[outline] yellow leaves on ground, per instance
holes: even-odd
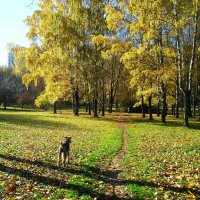
[[[15,191],[17,187],[14,183],[10,183],[6,188],[6,191],[9,193],[11,193]]]
[[[181,121],[179,120],[174,121],[170,118],[168,121],[168,126],[160,126],[158,122],[149,123],[148,119],[139,120],[132,125],[130,124],[128,128],[128,147],[129,151],[125,157],[125,161],[123,166],[127,173],[126,177],[132,179],[133,177],[135,181],[141,183],[147,183],[143,185],[150,185],[145,190],[154,191],[156,196],[149,199],[163,199],[163,197],[166,199],[198,199],[200,186],[199,179],[199,155],[200,151],[199,140],[199,129],[185,129],[181,127]],[[133,196],[137,194],[137,192],[141,194],[141,190],[133,190],[130,186],[129,191],[133,192]],[[144,197],[149,197],[145,193]],[[128,163],[132,163],[129,167]],[[137,115],[134,115],[135,120]]]
[[[93,199],[91,193],[87,193],[88,189],[94,193],[103,193],[104,186],[108,183],[104,181],[105,174],[100,171],[108,167],[111,160],[121,146],[121,130],[110,121],[101,120],[95,119],[88,116],[78,117],[74,117],[72,113],[67,111],[63,114],[54,115],[47,112],[11,112],[0,113],[0,143],[4,145],[1,149],[0,156],[0,198],[4,199],[8,198],[34,199],[39,198],[48,199],[60,199],[65,197],[67,199],[84,199],[80,197],[87,194],[87,199]],[[70,157],[70,164],[65,168],[61,167],[57,167],[57,149],[62,139],[70,135],[72,138]],[[58,194],[64,190],[66,194]]]

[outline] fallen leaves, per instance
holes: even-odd
[[[113,128],[113,123],[109,121],[108,122],[95,120],[89,117],[78,118],[71,115],[67,117],[64,115],[54,118],[54,115],[48,113],[26,112],[9,112],[3,117],[8,125],[4,126],[0,121],[0,141],[8,148],[2,148],[0,158],[0,199],[7,197],[19,199],[39,199],[43,198],[58,199],[58,197],[77,199],[77,195],[82,196],[84,189],[87,190],[102,192],[105,184],[96,180],[95,168],[106,167],[122,143],[119,139],[121,135],[117,127]],[[67,134],[73,137],[70,155],[70,165],[64,169],[56,166],[57,156],[57,149],[60,142]],[[69,189],[64,189],[63,193],[58,191],[60,187],[67,187],[68,184],[73,186],[69,193]],[[75,175],[79,175],[75,183],[72,180]],[[13,118],[17,123],[12,124]],[[77,189],[80,184],[81,188]]]
[[[162,196],[166,199],[186,199],[198,197],[200,193],[200,165],[199,161],[200,155],[199,149],[200,139],[200,134],[199,130],[186,129],[172,126],[162,126],[153,122],[148,124],[144,122],[132,125],[129,126],[128,131],[129,152],[133,153],[127,153],[124,164],[124,168],[127,172],[129,179],[133,179],[142,183],[154,183],[157,197]],[[161,187],[162,189],[157,189],[156,185]],[[149,184],[149,188],[154,187]]]
[[[6,191],[7,193],[11,193],[15,191],[16,191],[17,187],[16,184],[12,183],[10,183],[10,184],[6,186]]]

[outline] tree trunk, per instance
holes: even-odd
[[[85,110],[86,114],[88,112],[89,102],[87,101]]]
[[[176,97],[175,110],[175,117],[178,118],[179,118],[179,83],[178,78],[177,76],[176,89]]]
[[[195,61],[196,55],[197,44],[198,36],[197,38],[198,34],[197,29],[198,29],[198,25],[199,11],[199,4],[198,0],[196,0],[195,10],[194,25],[194,29],[192,45],[192,55],[190,61],[189,71],[188,82],[188,90],[185,91],[187,91],[186,98],[188,102],[188,116],[191,117],[192,117],[191,104],[191,89],[192,81],[194,70]],[[185,122],[184,123],[185,125]]]
[[[192,112],[191,99],[191,93],[190,91],[190,96],[188,100],[189,100],[188,109],[188,116],[191,117],[192,117]]]
[[[98,95],[98,83],[96,82],[94,86],[94,90],[95,88],[94,92],[93,107],[93,111],[94,117],[98,117],[98,99],[97,101]]]
[[[200,121],[200,104],[199,102],[198,110],[199,114],[199,117],[198,121]]]
[[[164,123],[166,123],[167,108],[166,97],[167,93],[165,84],[164,84],[163,80],[160,80],[160,84],[161,98],[162,106],[161,121]],[[163,31],[161,27],[160,32],[160,37],[159,44],[160,48],[159,65],[160,69],[163,69],[164,67],[164,63],[163,48]]]
[[[184,125],[185,127],[189,127],[189,111],[190,97],[190,91],[185,91],[184,94]]]
[[[79,95],[78,88],[77,86],[74,92],[75,108],[74,109],[74,115],[77,116],[79,115]]]
[[[89,101],[88,108],[88,114],[91,115],[91,101]]]
[[[143,95],[141,96],[142,102],[141,106],[142,112],[142,118],[145,118],[145,114],[144,103],[144,99]]]
[[[184,126],[188,127],[189,125],[188,119],[191,114],[191,104],[190,100],[192,79],[193,77],[195,62],[196,55],[197,51],[196,52],[198,36],[197,30],[198,26],[199,8],[199,4],[198,0],[196,0],[195,4],[195,12],[193,29],[192,44],[192,48],[190,61],[189,68],[187,67],[185,67],[184,58],[184,54],[181,55],[181,44],[179,40],[179,30],[177,25],[176,47],[177,45],[177,64],[179,79],[178,77],[179,82],[179,86],[181,91],[182,91],[184,98]],[[176,3],[175,1],[174,8],[174,12],[176,21],[177,23],[177,8]]]
[[[198,108],[199,120],[200,122],[200,96],[199,94],[198,101]],[[200,87],[200,86],[199,85],[199,87]]]
[[[105,104],[103,102],[102,107],[102,116],[105,116]]]
[[[167,110],[166,95],[166,89],[164,83],[161,84],[162,96],[162,112],[161,121],[164,123],[166,123]]]
[[[159,118],[160,114],[160,102],[158,100],[157,107],[157,115]]]
[[[102,85],[103,83],[102,88],[103,91],[102,96],[102,116],[105,116],[105,82],[103,79]]]
[[[57,102],[54,102],[54,114],[57,114]]]
[[[178,29],[177,28],[176,43],[176,51],[177,49],[176,62],[177,73],[176,82],[176,91],[175,102],[176,100],[175,107],[175,117],[178,118],[179,118],[179,100],[180,90],[179,90],[181,86],[180,84],[181,80],[181,78],[179,74],[179,71],[181,67],[181,55],[180,44],[178,32],[179,33]],[[177,5],[175,1],[174,8],[174,15],[176,22],[177,20]]]
[[[158,86],[157,95],[157,117],[161,116],[160,115],[160,97],[159,84],[159,80],[157,80],[157,88]]]
[[[75,97],[74,92],[74,91],[73,89],[72,96],[72,110],[74,114],[75,112],[75,102],[74,95]]]
[[[94,110],[94,117],[98,117],[97,104],[97,99],[94,99],[93,112]]]
[[[196,117],[196,102],[195,93],[193,96],[193,117]]]
[[[149,108],[149,120],[153,120],[152,109],[152,96],[151,94],[148,98]]]
[[[4,98],[4,105],[3,103],[4,107],[4,110],[8,109],[7,108],[7,97],[5,93]]]
[[[110,95],[109,106],[109,113],[112,113],[113,111],[113,89],[111,85]]]
[[[100,99],[99,104],[99,109],[98,113],[100,114],[102,110],[102,101]]]
[[[199,84],[197,87],[197,95],[198,93],[197,98],[197,104],[198,108],[199,122],[200,120],[200,81]]]

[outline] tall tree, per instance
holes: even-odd
[[[174,3],[175,22],[176,32],[176,42],[177,56],[177,60],[178,76],[179,86],[184,98],[184,126],[188,127],[189,123],[188,119],[190,115],[191,107],[191,93],[194,74],[197,49],[198,22],[199,18],[199,0],[195,0],[190,4],[188,4],[188,1],[181,2],[176,0]]]

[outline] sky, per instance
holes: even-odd
[[[36,1],[30,0],[0,0],[0,66],[9,64],[8,63],[8,57],[7,44],[9,43],[13,43],[17,44],[21,46],[27,47],[29,46],[29,42],[26,36],[27,32],[28,32],[28,28],[24,21],[26,17],[31,15],[36,7]],[[35,2],[32,4],[30,3]]]

